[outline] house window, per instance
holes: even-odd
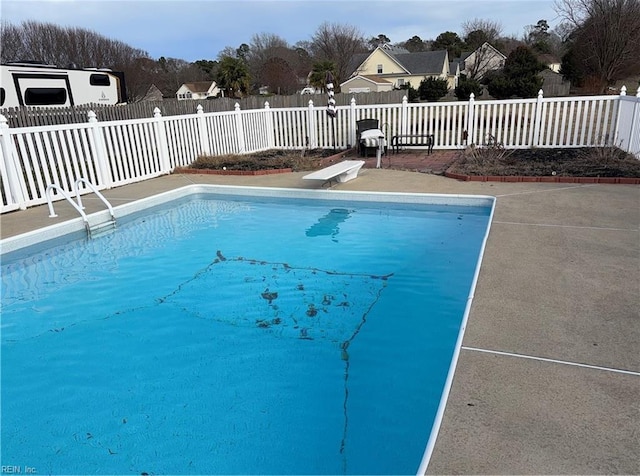
[[[400,78],[400,79],[397,80],[397,86],[400,87],[404,86],[405,84],[405,79]]]
[[[377,67],[377,74],[382,74],[383,72],[383,66],[382,64],[378,64]]]

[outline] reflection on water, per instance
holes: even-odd
[[[334,208],[331,211],[317,220],[319,221],[306,230],[306,236],[310,237],[323,236],[331,236],[333,240],[337,242],[336,237],[339,233],[339,225],[350,217],[352,210],[348,210],[343,208]]]

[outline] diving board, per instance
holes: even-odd
[[[343,183],[355,179],[365,162],[364,160],[346,160],[324,168],[301,177],[306,180],[322,180],[323,184],[335,180],[338,182]]]

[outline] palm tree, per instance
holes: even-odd
[[[328,61],[321,61],[313,64],[312,71],[310,77],[310,84],[316,88],[316,89],[324,91],[325,89],[325,83],[327,72],[331,72],[334,77],[336,76],[336,66],[334,62]]]
[[[250,89],[251,80],[247,65],[243,60],[225,55],[221,60],[219,66],[216,80],[219,86],[227,91],[228,97],[242,97],[242,95],[248,94]]]

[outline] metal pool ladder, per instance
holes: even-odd
[[[76,204],[68,193],[57,184],[50,184],[46,190],[46,196],[50,213],[48,217],[55,217],[59,216],[55,213],[50,192],[55,189],[79,212],[84,222],[87,233],[89,238],[94,238],[112,231],[116,229],[116,222],[114,212],[112,206],[90,181],[84,178],[80,178],[75,181],[74,186],[77,200]],[[80,193],[80,183],[84,183],[92,192],[96,194],[107,207],[110,214],[110,219],[104,222],[100,222],[91,224],[84,210]]]

